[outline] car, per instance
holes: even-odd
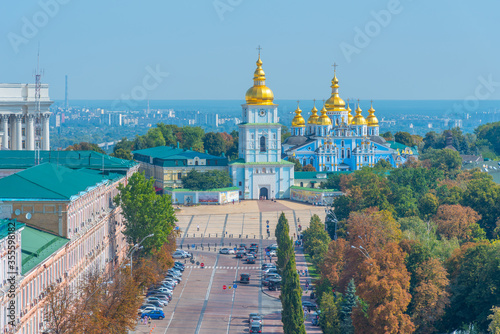
[[[258,248],[258,244],[256,243],[252,243],[251,242],[250,247],[254,247]]]
[[[276,265],[272,263],[266,263],[262,264],[262,270],[265,270],[269,268],[276,268]]]
[[[247,273],[242,273],[240,276],[240,283],[245,284],[249,284],[250,282],[250,277],[251,275]]]
[[[281,279],[281,276],[277,274],[270,274],[263,278],[262,279],[262,283],[264,286],[268,286],[269,285],[269,281],[273,279]]]
[[[250,323],[249,333],[262,333],[262,325],[259,323],[252,323],[251,325]]]
[[[191,257],[191,253],[188,252],[184,250],[178,249],[177,248],[176,252],[180,252],[184,253],[185,257]]]
[[[147,297],[166,297],[169,302],[173,299],[172,298],[173,294],[164,292],[156,291],[155,292],[148,294]]]
[[[302,301],[302,306],[308,308],[310,310],[315,310],[317,309],[317,305],[311,302],[307,301]]]
[[[164,305],[168,305],[169,301],[170,303],[170,298],[163,294],[157,294],[153,296],[151,296],[157,298],[164,303],[166,304]]]
[[[236,252],[241,251],[245,252],[246,254],[247,251],[245,247],[238,247],[236,251]]]
[[[174,265],[173,268],[180,271],[181,272],[182,272],[186,269],[185,268],[184,266]]]
[[[158,289],[154,289],[149,291],[148,291],[146,295],[146,297],[152,297],[156,295],[157,294],[173,295],[172,294],[171,292],[162,291]]]
[[[277,279],[270,279],[268,285],[268,289],[272,291],[279,290],[281,289],[281,278]]]
[[[259,314],[254,314],[253,316],[249,316],[249,323],[250,327],[253,323],[258,323],[262,325],[263,325],[263,316]]]
[[[244,258],[242,257],[246,254],[245,253],[244,251],[238,251],[236,254],[236,258]]]
[[[243,243],[239,245],[239,248],[245,248],[246,250],[246,247],[247,249],[246,244],[243,244]]]
[[[187,257],[183,251],[176,251],[172,254],[172,258],[177,259],[183,259]]]
[[[157,310],[161,310],[161,308],[155,306],[149,305],[144,305],[138,310],[138,314],[146,313],[150,311]]]
[[[258,247],[250,247],[249,250],[249,252],[252,252],[257,253],[258,251]]]
[[[143,318],[147,316],[152,319],[157,319],[161,320],[165,318],[165,314],[164,314],[163,310],[154,310],[152,311],[146,312],[141,314],[141,318]]]
[[[219,253],[222,254],[235,254],[235,253],[234,249],[228,248],[224,248],[220,249]]]
[[[271,274],[278,274],[278,272],[277,268],[273,267],[275,268],[272,267],[270,268],[269,268],[265,270],[264,271],[264,275]]]
[[[269,253],[269,256],[274,257],[278,256],[277,255],[276,251],[275,250],[271,250],[267,253]]]
[[[146,303],[150,304],[157,307],[161,308],[163,307],[162,303],[161,303],[157,300],[146,300]]]
[[[246,263],[249,264],[255,264],[255,257],[253,256],[248,256],[246,260]]]
[[[177,280],[180,284],[180,282],[182,279],[182,278],[175,276],[171,274],[167,274],[165,278],[166,279],[170,279],[168,278],[175,280]]]
[[[168,304],[168,302],[160,299],[157,297],[148,297],[148,299],[146,301],[149,303],[157,302],[162,306],[164,306]]]
[[[250,313],[249,316],[248,321],[250,324],[251,319],[256,316],[260,316],[260,314],[258,313]]]
[[[278,245],[276,244],[271,244],[273,245],[268,246],[265,248],[266,252],[273,250],[274,250],[278,249]]]

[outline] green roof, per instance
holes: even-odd
[[[24,275],[41,263],[55,252],[61,248],[71,240],[27,226],[25,226],[21,233],[22,273],[20,274]]]
[[[151,163],[150,158],[153,158],[153,164],[166,167],[171,166],[188,166],[186,162],[189,159],[193,159],[196,157],[210,161],[205,165],[197,165],[197,167],[214,166],[227,166],[228,159],[222,155],[222,157],[185,149],[169,146],[160,146],[156,147],[133,151],[134,159],[147,163]],[[175,162],[181,162],[181,164],[175,164]],[[194,165],[189,165],[189,167],[194,167]]]
[[[411,149],[413,153],[413,155],[418,155],[418,151],[416,148],[416,147],[407,146],[403,144],[393,141],[386,141],[386,143],[390,145],[390,148],[395,150],[399,149],[401,152],[401,150],[405,150],[407,148]]]
[[[14,228],[16,231],[25,226],[25,224],[20,222],[17,222],[14,218],[13,220],[9,219],[0,219],[0,240],[6,237],[13,232],[8,229],[13,227],[8,225],[14,223]]]
[[[39,163],[55,163],[73,169],[86,168],[102,170],[104,168],[105,171],[112,170],[118,170],[125,171],[137,164],[136,162],[117,158],[93,151],[39,151],[40,155]],[[35,155],[34,151],[22,151],[0,150],[0,169],[26,169],[35,166]]]
[[[108,176],[102,176],[97,173],[72,169],[50,163],[45,163],[19,172],[0,179],[0,200],[52,200],[67,201],[97,185],[108,180]]]
[[[310,179],[317,178],[318,173],[319,174],[326,174],[328,178],[328,175],[343,174],[349,174],[353,172],[351,171],[344,171],[316,172],[309,171],[305,172],[301,171],[299,172],[295,171],[294,174],[294,178],[297,179]],[[322,180],[327,180],[327,178],[318,178]]]
[[[237,187],[227,187],[225,188],[221,188],[205,190],[198,190],[196,191],[205,192],[219,192],[230,191],[239,190],[239,188]],[[195,191],[197,190],[193,190],[184,188],[166,188],[163,190],[174,192],[186,192]]]
[[[245,160],[241,158],[232,161],[228,164],[233,165],[277,165],[275,164],[284,165],[294,165],[294,163],[285,160],[281,160],[277,162],[245,162]]]
[[[328,189],[312,188],[296,186],[291,186],[291,189],[302,190],[312,191],[321,192],[340,192],[339,190],[335,189]]]
[[[274,126],[280,127],[283,125],[279,123],[248,123],[244,122],[246,123],[240,123],[237,125],[246,126],[271,126],[276,125]]]

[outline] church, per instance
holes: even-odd
[[[303,166],[312,165],[317,172],[356,171],[366,166],[372,167],[383,158],[394,167],[402,166],[411,155],[394,148],[379,135],[379,126],[373,105],[368,111],[368,117],[364,117],[358,101],[354,117],[350,108],[339,95],[339,83],[335,68],[331,86],[332,90],[330,98],[324,103],[319,116],[317,107],[313,107],[307,123],[302,115],[302,110],[297,106],[291,128],[292,135],[281,143],[281,124],[279,124],[278,105],[274,103],[273,91],[264,84],[266,79],[259,52],[253,79],[254,83],[246,92],[246,103],[242,105],[242,121],[239,125],[239,159],[229,162],[229,173],[233,180],[233,185],[239,188],[239,199],[277,199],[290,198],[291,187],[294,186],[294,163],[287,160],[291,158],[297,159]]]

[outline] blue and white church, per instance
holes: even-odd
[[[302,115],[302,111],[298,105],[293,119],[291,129],[292,136],[287,138],[282,146],[283,159],[296,158],[303,166],[311,165],[319,172],[352,171],[358,170],[365,166],[372,167],[383,158],[394,167],[398,167],[405,163],[408,156],[391,147],[379,134],[379,123],[372,105],[368,111],[368,115],[365,120],[358,102],[354,117],[351,113],[351,108],[339,95],[339,82],[335,70],[331,85],[332,90],[330,98],[324,103],[319,116],[316,106],[311,110],[311,114],[306,122]]]
[[[253,86],[246,91],[246,103],[242,105],[242,121],[239,125],[239,158],[229,163],[229,172],[233,180],[233,185],[238,187],[240,199],[258,199],[262,198],[269,199],[277,199],[290,198],[290,188],[294,183],[294,163],[282,159],[281,124],[279,124],[278,105],[274,103],[274,96],[272,90],[265,85],[265,74],[262,68],[262,62],[259,55],[257,62],[257,68],[254,73]]]

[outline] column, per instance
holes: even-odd
[[[1,128],[3,132],[2,146],[7,149],[9,148],[9,140],[8,131],[9,115],[5,114],[1,114],[3,115],[0,115],[0,121],[2,122],[2,126]]]
[[[34,150],[35,148],[35,142],[34,123],[34,119],[35,119],[34,115],[30,114],[29,113],[26,117],[26,149],[29,150]]]
[[[46,150],[46,151],[50,150],[50,146],[49,127],[49,123],[50,113],[46,113],[42,114],[42,150]]]
[[[17,150],[17,141],[15,140],[16,136],[16,131],[15,114],[11,114],[9,119],[10,125],[10,130],[11,128],[10,135],[10,149],[13,150]]]
[[[22,116],[23,118],[22,114],[15,114],[15,124],[16,132],[15,134],[16,150],[22,150]]]

